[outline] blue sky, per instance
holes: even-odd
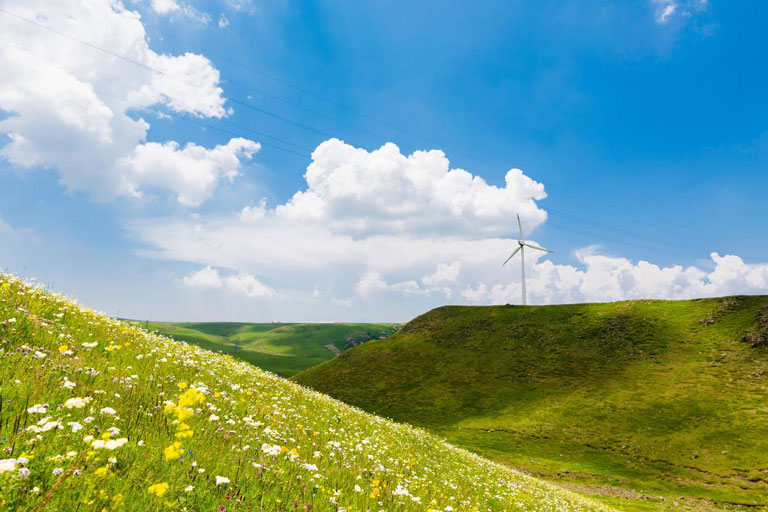
[[[646,0],[630,2],[492,2],[471,6],[441,2],[371,2],[127,1],[112,19],[96,15],[111,6],[105,1],[64,2],[53,11],[44,2],[1,1],[0,26],[5,27],[0,58],[14,79],[0,88],[0,138],[0,267],[38,278],[96,308],[136,318],[258,320],[404,320],[441,303],[519,302],[519,268],[500,267],[518,235],[510,213],[521,211],[534,239],[556,253],[531,260],[529,294],[534,303],[650,297],[671,298],[732,293],[766,293],[768,240],[763,213],[768,182],[768,72],[764,65],[766,6],[756,2]],[[459,186],[430,201],[413,196],[401,210],[391,176],[380,182],[380,191],[359,192],[379,169],[402,164],[398,156],[371,153],[391,141],[404,156],[418,150],[442,150],[450,164],[509,192],[489,200],[479,185],[471,205],[460,211],[448,207],[468,200]],[[100,101],[108,111],[147,122],[146,134],[123,146],[104,141],[101,164],[86,173],[90,128],[103,112]],[[210,166],[181,186],[190,162],[174,160],[188,142],[209,150],[240,136],[262,146],[230,148],[226,162],[209,152]],[[315,157],[319,179],[311,202],[289,204],[296,192],[309,190],[305,175],[312,151],[325,143],[327,157]],[[548,197],[519,193],[522,181],[505,186],[505,175],[514,167],[542,185]],[[441,189],[438,165],[410,190],[417,195]],[[119,101],[138,91],[153,90],[124,109]],[[418,162],[397,171],[404,180],[422,170]],[[245,223],[242,208],[261,206],[260,213]],[[357,177],[342,173],[344,164],[365,168]],[[388,205],[366,206],[375,197],[388,197]],[[281,247],[308,260],[281,257]],[[146,145],[174,141],[178,150]],[[162,153],[133,155],[137,146]],[[90,91],[62,85],[70,78]],[[318,238],[312,239],[302,230],[311,224]],[[200,236],[179,236],[193,225]],[[339,191],[356,190],[358,203]],[[45,78],[52,67],[66,74]],[[213,69],[219,79],[203,79]],[[319,250],[339,246],[338,254]]]

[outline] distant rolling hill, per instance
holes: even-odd
[[[396,331],[398,324],[340,323],[261,323],[197,322],[185,323],[128,321],[146,329],[214,351],[230,354],[266,370],[285,376],[290,376],[302,370],[329,360],[347,349],[371,340],[385,337]]]
[[[387,340],[368,343],[294,376],[296,381],[371,412],[429,428],[457,444],[504,463],[544,477],[627,510],[692,509],[721,510],[741,504],[768,508],[768,295],[682,301],[643,301],[553,306],[441,307],[416,318]]]

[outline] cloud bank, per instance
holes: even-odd
[[[546,220],[546,213],[536,202],[546,196],[544,187],[515,168],[507,173],[504,186],[496,187],[465,170],[452,168],[442,151],[426,151],[404,156],[393,143],[370,152],[331,138],[317,147],[306,173],[307,186],[286,202],[269,209],[263,200],[228,216],[148,219],[130,224],[130,228],[146,245],[142,256],[197,264],[201,267],[181,280],[182,286],[227,290],[241,296],[297,301],[342,305],[352,312],[370,313],[382,304],[394,304],[413,315],[442,303],[483,304],[519,303],[521,294],[519,259],[504,268],[501,264],[516,245],[512,240],[517,234],[513,219],[517,211],[530,232]],[[533,250],[526,253],[528,297],[533,304],[604,301],[638,298],[678,299],[739,293],[764,293],[768,285],[768,265],[748,265],[736,256],[712,253],[707,268],[675,266],[665,267],[602,254],[596,245],[575,251],[577,265],[554,264],[545,254]],[[204,285],[200,282],[224,282],[216,269],[238,276],[248,276],[273,291],[269,294],[249,293],[233,285]]]

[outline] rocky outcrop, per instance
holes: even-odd
[[[765,306],[759,311],[754,325],[745,331],[745,335],[741,341],[749,344],[751,348],[768,347],[768,306]]]

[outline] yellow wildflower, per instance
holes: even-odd
[[[122,494],[119,493],[112,497],[112,509],[114,510],[120,508],[124,503],[124,498]]]
[[[378,487],[377,487],[373,489],[369,496],[371,498],[376,498],[380,495],[380,491]]]
[[[190,388],[181,395],[180,394],[178,405],[181,408],[191,407],[205,400],[205,395],[199,391],[193,388]]]
[[[177,441],[170,445],[164,449],[164,456],[165,460],[174,460],[179,458],[183,454],[182,443]]]
[[[69,349],[68,345],[62,345],[58,347],[58,351],[61,353],[63,353],[65,352]]]
[[[179,389],[184,389],[189,385],[185,382],[183,381],[177,384],[177,385]]]
[[[187,419],[193,416],[194,416],[194,412],[190,409],[185,409],[177,408],[176,411],[177,421],[182,422]]]
[[[158,497],[162,497],[167,491],[169,486],[167,482],[156,483],[148,487],[148,493],[154,495]]]
[[[190,427],[188,424],[181,422],[177,427],[177,431],[175,435],[176,439],[182,439],[191,437],[194,435],[194,431]]]

